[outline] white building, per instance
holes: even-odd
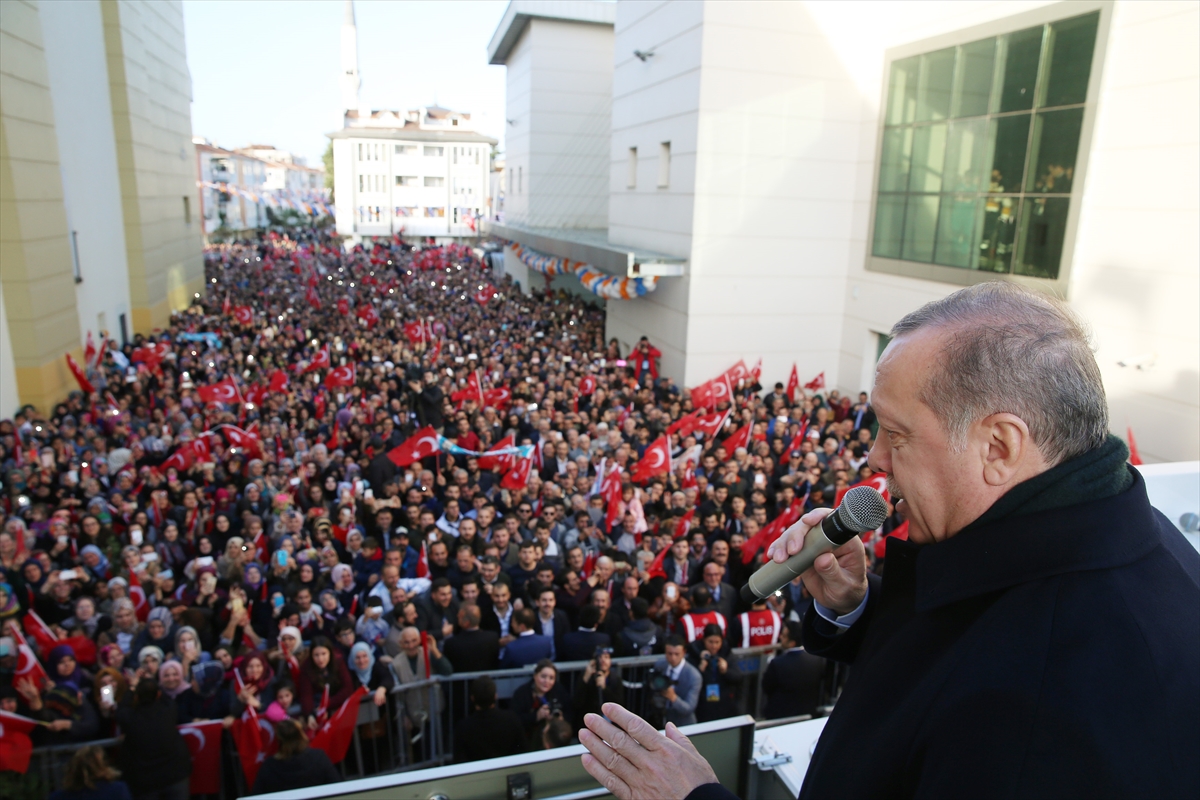
[[[351,0],[346,0],[342,36],[342,73],[340,77],[344,115],[344,128],[329,135],[333,148],[337,233],[360,242],[362,237],[402,235],[453,239],[478,236],[479,219],[487,214],[491,149],[498,141],[474,131],[469,114],[433,107],[407,111],[369,110],[360,105],[356,29]]]
[[[270,145],[259,145],[253,144],[243,148],[236,148],[237,153],[252,156],[266,162],[264,188],[272,192],[296,193],[302,196],[314,193],[320,193],[324,188],[324,169],[307,166],[305,158],[286,151],[280,150]]]
[[[665,372],[693,386],[740,359],[764,357],[764,381],[785,380],[794,360],[804,380],[823,371],[831,386],[848,392],[870,387],[875,362],[893,322],[919,305],[979,280],[1009,279],[1064,297],[1092,327],[1117,434],[1131,427],[1147,460],[1192,460],[1200,457],[1200,335],[1195,319],[1200,286],[1200,168],[1200,4],[1085,0],[1074,2],[787,2],[512,3],[493,39],[491,57],[534,75],[527,98],[510,92],[508,117],[555,105],[551,73],[584,38],[596,39],[601,16],[612,7],[612,94],[606,224],[582,231],[565,220],[546,224],[532,212],[522,221],[511,178],[505,223],[493,232],[550,255],[578,258],[590,236],[594,266],[616,274],[623,263],[605,252],[662,253],[687,261],[682,277],[665,277],[646,298],[608,302],[608,333],[629,346],[645,333],[664,353]],[[539,183],[538,154],[567,148],[531,114],[524,208],[537,211],[539,191],[557,192],[554,181]],[[591,86],[603,82],[602,66],[590,56],[576,60]],[[520,165],[510,142],[509,173]],[[566,169],[551,157],[548,172]],[[515,275],[524,267],[505,258]]]
[[[194,139],[200,182],[199,188],[204,229],[206,235],[221,229],[237,232],[266,227],[270,224],[264,199],[267,180],[268,162],[249,154],[216,147],[202,139]]]

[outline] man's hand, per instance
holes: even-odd
[[[674,686],[669,686],[661,692],[662,696],[669,702],[674,703],[678,698]]]
[[[611,722],[596,714],[585,715],[585,728],[579,732],[580,742],[590,751],[582,756],[582,764],[588,773],[620,800],[684,798],[695,788],[718,780],[711,767],[690,742],[672,723],[668,723],[665,737],[639,717],[615,703],[605,703],[601,709]]]
[[[818,603],[840,614],[846,614],[858,607],[867,592],[867,561],[865,549],[860,538],[856,536],[831,553],[822,554],[814,562],[812,567],[801,575],[806,588]],[[768,557],[781,564],[801,550],[808,531],[817,526],[833,509],[817,509],[806,514],[795,524],[786,530],[769,548]]]

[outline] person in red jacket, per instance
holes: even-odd
[[[634,366],[636,379],[641,383],[644,375],[648,373],[655,382],[659,376],[658,360],[662,355],[661,351],[650,344],[647,337],[643,336],[639,341],[630,355],[629,359]]]

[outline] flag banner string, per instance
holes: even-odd
[[[575,275],[589,292],[606,299],[631,299],[642,296],[654,291],[657,287],[658,277],[654,276],[633,278],[610,276],[585,263],[539,253],[514,242],[506,242],[526,266],[549,278],[561,275]]]
[[[510,446],[482,452],[463,448],[445,437],[438,436],[438,444],[441,452],[472,457],[488,456],[493,457],[516,455],[523,459],[533,457],[534,445]]]

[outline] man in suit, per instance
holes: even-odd
[[[664,723],[670,722],[678,726],[696,723],[696,708],[699,701],[702,679],[700,672],[684,659],[686,647],[683,638],[673,635],[666,639],[664,658],[659,660],[653,667],[654,672],[666,675],[672,683],[658,693],[654,701],[655,706],[661,709]]]
[[[481,617],[479,607],[473,604],[465,604],[459,608],[458,616],[459,632],[444,640],[443,653],[451,663],[456,673],[489,671],[496,668],[499,660],[499,636],[496,632],[481,630],[479,626]]]
[[[496,687],[493,678],[485,676],[470,682],[470,698],[475,711],[459,723],[456,732],[456,740],[454,748],[455,760],[460,763],[517,754],[526,751],[526,739],[521,721],[515,711],[496,709]]]
[[[587,605],[581,609],[579,616],[579,629],[566,634],[559,649],[558,661],[576,661],[587,660],[593,657],[597,647],[606,647],[611,646],[611,639],[607,633],[597,632],[596,628],[600,620],[600,610],[592,605]]]
[[[416,604],[418,613],[417,626],[419,630],[427,631],[430,635],[440,641],[453,633],[453,623],[457,616],[458,603],[454,596],[454,590],[449,580],[443,576],[433,581],[428,595],[420,598]]]
[[[807,714],[815,714],[820,698],[820,691],[826,668],[826,660],[808,653],[800,646],[803,624],[795,619],[784,623],[780,640],[786,650],[770,662],[763,678],[763,714],[766,719],[778,719]]]
[[[737,593],[733,586],[723,581],[724,569],[721,565],[713,561],[710,561],[703,566],[702,576],[704,584],[708,589],[711,604],[713,608],[724,616],[727,621],[733,619],[734,615],[735,600]]]
[[[551,659],[556,660],[561,649],[562,640],[569,631],[569,624],[566,614],[556,608],[556,592],[553,585],[546,585],[541,587],[536,598],[537,618],[537,633],[547,637],[551,643]]]
[[[538,628],[536,614],[533,609],[523,608],[512,614],[511,629],[515,638],[507,644],[499,665],[501,669],[513,669],[536,663],[551,656],[552,642],[551,638],[537,633]]]

